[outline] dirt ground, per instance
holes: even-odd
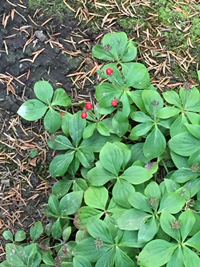
[[[50,177],[48,169],[49,163],[53,156],[46,144],[48,134],[41,125],[41,121],[31,123],[22,119],[16,114],[18,109],[23,102],[34,97],[33,87],[36,81],[43,79],[49,81],[55,89],[59,87],[64,88],[74,101],[85,101],[89,100],[94,92],[93,81],[85,75],[92,70],[95,65],[93,61],[90,57],[91,53],[91,48],[98,33],[82,29],[77,26],[78,22],[71,14],[66,12],[65,20],[63,21],[47,16],[42,10],[27,10],[25,1],[23,1],[23,5],[17,0],[11,2],[2,0],[0,7],[0,16],[2,23],[0,27],[0,263],[4,256],[4,240],[1,233],[6,229],[10,229],[13,233],[19,230],[29,231],[30,226],[37,220],[45,221],[44,210],[52,184],[56,181]],[[33,158],[30,157],[29,152],[37,148],[37,155]],[[81,73],[79,74],[74,76],[73,73]],[[72,76],[66,77],[71,74]]]

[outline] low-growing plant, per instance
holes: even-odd
[[[56,89],[53,97],[53,88],[45,81],[38,81],[33,89],[38,99],[25,101],[17,113],[26,120],[36,120],[44,116],[44,123],[46,130],[52,133],[48,141],[49,147],[60,152],[50,163],[50,173],[52,177],[61,177],[52,187],[52,193],[49,198],[45,214],[49,220],[44,232],[41,223],[37,222],[30,230],[31,244],[21,243],[27,238],[23,231],[16,232],[15,237],[8,229],[3,234],[5,238],[14,242],[6,244],[6,260],[0,266],[24,266],[99,267],[103,266],[108,267],[193,267],[200,266],[199,254],[200,250],[200,160],[199,156],[200,146],[200,94],[196,87],[181,86],[179,93],[172,90],[160,94],[151,83],[149,73],[144,65],[133,61],[137,54],[136,44],[128,39],[125,33],[108,33],[103,37],[102,43],[93,47],[93,56],[108,62],[98,73],[105,81],[96,87],[96,103],[73,103],[62,88]],[[76,105],[75,109],[70,109],[71,105]]]

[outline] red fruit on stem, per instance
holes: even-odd
[[[86,112],[82,112],[81,115],[81,116],[82,119],[86,119],[87,117],[87,113]]]
[[[92,103],[91,102],[87,102],[85,105],[85,107],[87,110],[91,110],[92,108]]]
[[[108,75],[112,75],[113,71],[113,69],[111,68],[107,68],[106,71],[107,76]]]
[[[116,99],[114,99],[111,101],[111,105],[114,107],[117,106],[118,102]]]

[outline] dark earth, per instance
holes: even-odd
[[[94,93],[94,87],[91,80],[85,78],[83,74],[89,72],[94,66],[94,61],[87,55],[91,54],[91,50],[98,33],[91,30],[81,28],[81,25],[77,26],[78,22],[71,13],[66,11],[66,15],[63,21],[52,17],[48,22],[49,17],[41,10],[28,10],[26,7],[26,1],[21,2],[16,0],[11,2],[5,0],[1,0],[0,11],[0,16],[2,23],[0,26],[0,263],[5,257],[5,253],[4,248],[5,242],[2,234],[5,229],[9,229],[14,233],[18,230],[24,230],[27,234],[31,225],[35,222],[40,220],[43,222],[47,221],[44,215],[45,207],[52,185],[56,180],[49,177],[48,166],[52,158],[52,153],[46,145],[47,133],[43,128],[40,121],[32,123],[19,118],[16,113],[21,104],[28,99],[35,98],[33,90],[34,84],[39,80],[43,79],[50,82],[55,89],[59,87],[64,88],[74,101],[88,101]],[[83,73],[76,81],[76,75],[71,78],[66,76],[77,71]],[[33,159],[29,155],[30,151],[37,148],[37,155]]]

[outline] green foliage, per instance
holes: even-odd
[[[112,61],[105,65],[98,73],[102,78],[107,80],[96,87],[96,98],[98,102],[91,110],[85,110],[88,119],[82,119],[80,110],[72,114],[67,109],[71,102],[63,89],[57,89],[53,96],[53,88],[46,81],[38,82],[34,88],[37,99],[25,102],[17,112],[26,119],[38,119],[43,116],[46,129],[46,121],[54,121],[54,116],[60,116],[62,122],[56,119],[52,127],[59,130],[59,134],[51,136],[48,142],[49,147],[60,152],[50,163],[50,172],[53,177],[63,176],[52,186],[52,193],[49,197],[45,215],[50,219],[43,234],[42,222],[37,222],[30,229],[31,244],[19,243],[26,239],[26,235],[22,230],[14,234],[7,229],[3,234],[4,238],[13,242],[6,245],[6,260],[0,266],[55,266],[57,261],[61,261],[61,266],[90,267],[132,267],[136,266],[147,267],[199,267],[200,237],[200,108],[200,94],[197,88],[180,88],[179,92],[168,91],[160,95],[150,81],[146,67],[140,63],[132,62],[136,55],[136,44],[128,40],[125,33],[111,33],[104,36],[101,45],[96,45],[93,49],[93,55],[105,61]],[[62,106],[63,118],[57,111],[57,105]],[[116,100],[114,106],[112,100]]]

